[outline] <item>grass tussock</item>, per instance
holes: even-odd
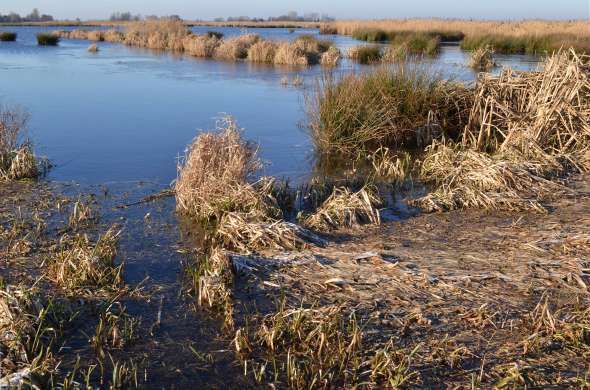
[[[444,135],[456,137],[459,129],[466,124],[471,103],[469,90],[457,83],[449,82],[416,67],[396,66],[389,68],[383,68],[371,73],[344,76],[339,79],[327,74],[316,86],[314,93],[307,100],[311,136],[318,154],[326,156],[345,155],[343,156],[361,157],[376,150],[382,146],[395,150],[401,148],[406,149],[429,144],[432,139],[439,138]]]
[[[271,64],[275,62],[274,61],[278,45],[274,42],[266,40],[260,40],[252,45],[248,50],[247,57],[248,61],[258,63],[267,63]]]
[[[417,201],[428,209],[449,209],[475,207],[490,209],[532,209],[544,211],[539,201],[550,195],[563,192],[564,188],[550,180],[568,173],[588,171],[590,143],[590,88],[589,57],[578,56],[573,52],[560,52],[547,59],[540,70],[535,72],[516,72],[506,69],[498,76],[482,75],[478,81],[469,121],[460,144],[456,145],[433,144],[429,149],[422,167],[422,176],[427,181],[435,183],[435,192]]]
[[[315,213],[308,217],[304,221],[304,225],[319,231],[327,231],[343,227],[350,228],[364,224],[380,224],[380,215],[377,208],[381,203],[374,190],[369,187],[365,187],[357,192],[351,192],[348,188],[335,188],[331,196],[317,209]]]
[[[493,57],[494,51],[491,47],[487,46],[473,50],[470,56],[468,66],[473,69],[479,71],[486,72],[492,69],[497,66],[495,62]]]
[[[341,58],[341,54],[340,50],[335,47],[331,47],[321,55],[320,63],[322,66],[329,67],[333,67],[337,66]]]
[[[264,199],[260,194],[250,183],[253,179],[256,172],[261,166],[261,162],[257,155],[257,146],[242,139],[241,131],[233,119],[226,117],[218,123],[217,133],[201,133],[188,148],[185,157],[179,162],[176,186],[177,210],[200,220],[220,219],[224,213],[233,211],[248,212],[265,208]]]
[[[98,45],[94,44],[93,44],[88,47],[87,51],[91,53],[97,53],[99,50]]]
[[[0,107],[0,181],[7,181],[31,178],[36,178],[41,174],[43,170],[41,165],[33,152],[31,143],[26,137],[26,127],[28,119],[28,115],[21,110],[3,107]]]
[[[213,56],[218,59],[235,61],[247,58],[250,47],[260,40],[260,36],[256,34],[247,34],[230,38],[222,42],[216,49]]]
[[[3,42],[11,42],[16,41],[17,35],[17,33],[13,32],[6,31],[2,31],[1,33],[0,31],[0,41]]]
[[[123,265],[115,266],[115,259],[119,237],[121,232],[113,226],[93,243],[86,234],[78,234],[71,238],[67,236],[62,237],[60,244],[61,250],[46,260],[48,267],[48,277],[61,288],[68,292],[83,292],[87,290],[93,290],[118,291],[123,285],[122,275]]]
[[[200,35],[195,35],[191,34],[184,37],[183,42],[183,49],[186,54],[197,57],[206,58],[210,58],[214,56],[216,50],[221,43],[220,39],[214,36]]]
[[[383,56],[383,53],[380,47],[367,45],[359,45],[361,46],[356,46],[349,49],[348,53],[348,57],[362,64],[370,64],[377,63],[381,61]]]
[[[38,45],[43,46],[57,46],[59,42],[60,38],[56,35],[51,33],[40,33],[36,36],[38,44]]]

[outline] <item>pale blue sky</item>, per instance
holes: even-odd
[[[590,19],[590,0],[397,0],[293,0],[289,1],[263,0],[246,1],[238,0],[216,0],[208,1],[186,0],[0,0],[0,13],[4,14],[10,11],[26,14],[35,7],[58,18],[106,18],[114,11],[128,11],[145,15],[154,14],[178,14],[187,19],[208,19],[219,16],[236,16],[241,15],[261,17],[274,16],[294,10],[300,13],[309,12],[325,13],[338,18],[386,18],[409,17],[443,17],[501,19],[541,18],[548,19]]]

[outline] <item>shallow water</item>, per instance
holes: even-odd
[[[100,43],[100,53],[87,53],[88,41],[63,40],[58,47],[37,47],[34,34],[53,28],[23,27],[7,27],[2,29],[16,31],[19,35],[16,43],[0,43],[0,103],[22,106],[31,113],[30,134],[41,154],[48,156],[55,166],[50,175],[51,179],[92,184],[143,180],[163,184],[171,183],[176,174],[176,159],[199,130],[214,128],[216,119],[226,113],[232,115],[246,131],[245,136],[260,143],[262,156],[268,161],[265,173],[300,180],[310,171],[311,145],[303,126],[305,121],[304,102],[305,88],[283,87],[280,80],[286,76],[292,79],[300,74],[308,87],[322,72],[322,67],[297,68],[222,62],[128,47],[116,44]],[[456,46],[443,46],[441,55],[426,64],[446,77],[472,81],[476,74],[463,66],[468,56]],[[269,39],[294,39],[301,33],[318,33],[314,30],[262,29],[247,29]],[[500,63],[527,70],[536,64],[536,59],[523,56],[499,57]],[[342,50],[359,43],[349,37],[323,36],[334,41]],[[244,33],[245,29],[194,27],[196,33],[214,29],[228,36]],[[346,73],[367,68],[343,60],[337,71]]]

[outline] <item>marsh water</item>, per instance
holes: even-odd
[[[99,53],[88,53],[88,41],[64,40],[56,47],[40,47],[36,45],[35,34],[52,28],[19,27],[3,29],[18,32],[17,42],[0,42],[0,103],[23,106],[31,115],[30,134],[40,153],[47,156],[55,164],[49,178],[90,184],[141,180],[169,184],[176,176],[176,159],[199,130],[215,128],[216,119],[226,114],[232,115],[245,130],[245,136],[259,143],[262,155],[267,162],[267,174],[299,179],[309,172],[312,150],[305,128],[304,102],[306,93],[323,71],[321,67],[298,68],[223,62],[127,47],[117,44],[99,43]],[[450,78],[473,80],[476,74],[464,66],[468,57],[456,46],[443,46],[441,54],[428,62],[428,66]],[[289,40],[303,34],[318,34],[315,30],[247,29],[267,38]],[[524,56],[507,56],[497,58],[501,64],[522,69],[534,67],[537,59]],[[351,38],[340,36],[322,36],[334,41],[341,50],[359,43]],[[335,72],[362,71],[365,67],[344,60]],[[280,81],[285,77],[292,79],[299,75],[305,81],[302,87],[283,86]],[[245,33],[241,28],[217,28],[227,36]],[[204,32],[212,28],[198,27],[195,32]]]
[[[155,387],[179,387],[213,383],[220,388],[238,384],[241,370],[224,351],[229,343],[218,335],[218,326],[195,310],[186,310],[192,305],[181,297],[183,248],[186,242],[174,212],[174,199],[127,208],[118,208],[169,186],[176,176],[177,158],[199,131],[214,128],[217,119],[227,114],[233,116],[245,131],[245,137],[259,143],[261,155],[266,161],[265,174],[303,181],[312,169],[313,149],[305,129],[305,97],[324,70],[319,66],[304,68],[232,63],[128,47],[120,44],[99,43],[100,52],[88,53],[89,41],[64,40],[56,47],[38,47],[34,34],[54,28],[4,27],[19,34],[16,42],[0,42],[0,104],[21,106],[30,113],[29,136],[34,141],[37,153],[48,157],[53,166],[46,178],[65,194],[91,193],[104,215],[101,222],[108,224],[116,222],[124,228],[119,257],[125,260],[125,282],[134,285],[141,283],[152,297],[147,301],[127,303],[131,314],[141,316],[147,328],[162,310],[162,322],[157,332],[126,353],[130,357],[144,356],[144,364],[150,371],[150,383]],[[424,64],[446,77],[472,82],[477,74],[464,66],[468,56],[455,45],[443,45],[440,55]],[[247,29],[266,38],[290,40],[301,34],[317,34],[316,30]],[[524,56],[498,56],[497,61],[503,65],[526,70],[536,66],[538,59]],[[334,72],[339,73],[366,71],[370,69],[344,59]],[[359,42],[340,36],[322,36],[333,41],[343,51]],[[216,30],[228,36],[244,33],[244,29],[199,27],[196,32]],[[195,350],[202,354],[216,353],[216,363],[211,367],[195,356]],[[91,356],[87,341],[82,337],[76,353]],[[303,86],[283,85],[282,79],[300,77],[304,80]],[[76,362],[66,360],[65,367]]]

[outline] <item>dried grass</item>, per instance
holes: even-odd
[[[26,127],[28,119],[28,114],[20,109],[14,108],[0,107],[0,181],[7,181],[38,177],[42,172],[42,168],[39,163],[32,150],[32,146],[30,142],[26,137]]]
[[[485,46],[472,51],[468,65],[470,67],[478,71],[482,71],[486,72],[492,69],[497,66],[495,62],[493,56],[495,51],[489,46]]]
[[[129,46],[144,47],[153,49],[183,51],[184,49],[183,40],[190,32],[182,21],[170,19],[162,19],[158,20],[150,20],[131,23],[127,25],[124,42]]]
[[[354,36],[365,40],[378,41],[387,40],[391,36],[416,32],[439,36],[444,40],[461,40],[464,36],[466,41],[473,41],[467,48],[471,50],[480,47],[484,47],[491,43],[495,44],[494,48],[498,51],[514,52],[516,46],[519,52],[542,52],[542,50],[557,51],[561,47],[567,48],[572,47],[580,51],[590,51],[590,23],[586,20],[561,21],[528,20],[511,22],[503,21],[471,21],[456,19],[392,19],[371,21],[363,20],[343,20],[329,24],[332,28],[337,30],[338,34]],[[489,35],[495,38],[490,40]]]
[[[216,233],[216,237],[224,248],[248,254],[258,252],[266,249],[273,250],[290,250],[301,249],[307,246],[309,242],[313,242],[317,244],[321,241],[311,233],[295,224],[279,220],[272,219],[258,213],[247,213],[232,212],[224,215],[219,224]]]
[[[274,63],[275,55],[277,50],[278,44],[272,41],[264,40],[260,40],[251,46],[248,50],[247,58],[249,62],[264,63]]]
[[[213,57],[214,53],[217,48],[221,43],[220,39],[214,36],[200,35],[191,35],[186,36],[183,40],[183,48],[185,53],[194,56],[204,58],[208,58]]]
[[[201,133],[187,149],[185,157],[179,161],[178,170],[178,176],[175,186],[176,190],[177,210],[201,220],[220,219],[224,212],[239,211],[247,212],[267,208],[264,198],[249,182],[262,164],[257,155],[257,149],[255,145],[242,139],[240,130],[232,118],[227,117],[218,122],[217,133]]]
[[[0,352],[2,356],[0,363],[0,386],[6,386],[2,381],[7,380],[17,387],[22,386],[22,378],[17,375],[12,381],[10,375],[17,371],[27,378],[34,372],[42,372],[49,367],[52,361],[51,351],[44,344],[51,344],[50,339],[55,338],[55,329],[50,328],[46,323],[46,317],[49,311],[42,303],[39,296],[31,289],[26,289],[9,286],[0,290]]]
[[[464,143],[473,146],[476,150],[492,152],[507,152],[514,147],[524,155],[535,158],[539,149],[549,154],[562,156],[581,169],[587,170],[584,160],[590,144],[590,57],[577,55],[572,51],[568,52],[564,51],[549,57],[537,72],[522,72],[506,69],[497,77],[487,74],[482,74],[478,81],[475,100],[464,136]]]
[[[327,231],[343,227],[351,228],[363,224],[374,224],[378,225],[381,221],[379,212],[376,208],[382,203],[375,194],[375,191],[369,187],[364,187],[360,190],[356,192],[352,192],[347,188],[344,187],[340,188],[334,188],[332,195],[320,206],[316,212],[304,220],[304,225],[319,231]]]
[[[99,50],[98,46],[95,44],[93,44],[88,47],[87,51],[93,53],[97,53]]]
[[[217,47],[214,53],[214,57],[218,59],[229,60],[235,61],[247,58],[250,47],[259,41],[260,39],[259,35],[255,34],[246,34],[224,40],[223,40],[221,44]]]
[[[553,166],[540,163],[512,160],[479,152],[469,148],[464,148],[460,145],[448,145],[440,143],[435,143],[429,147],[422,165],[422,179],[435,185],[436,190],[425,197],[417,200],[413,203],[429,211],[437,211],[468,208],[478,208],[496,210],[533,210],[544,213],[544,208],[538,199],[553,194],[564,192],[564,187],[546,179],[551,167],[553,174],[560,167],[555,160]]]
[[[113,226],[93,243],[86,234],[79,234],[72,238],[64,235],[60,241],[61,250],[47,259],[48,271],[48,277],[55,283],[69,293],[79,293],[88,290],[103,289],[108,292],[117,291],[123,286],[122,276],[123,264],[116,266],[114,262],[117,251],[117,245],[121,231]]]
[[[278,46],[274,60],[274,64],[281,65],[294,65],[305,66],[310,65],[309,59],[307,55],[300,45],[294,42],[280,42]]]
[[[326,52],[322,53],[321,57],[320,62],[321,65],[327,67],[333,67],[337,66],[341,58],[341,54],[340,50],[333,46],[329,48]]]

